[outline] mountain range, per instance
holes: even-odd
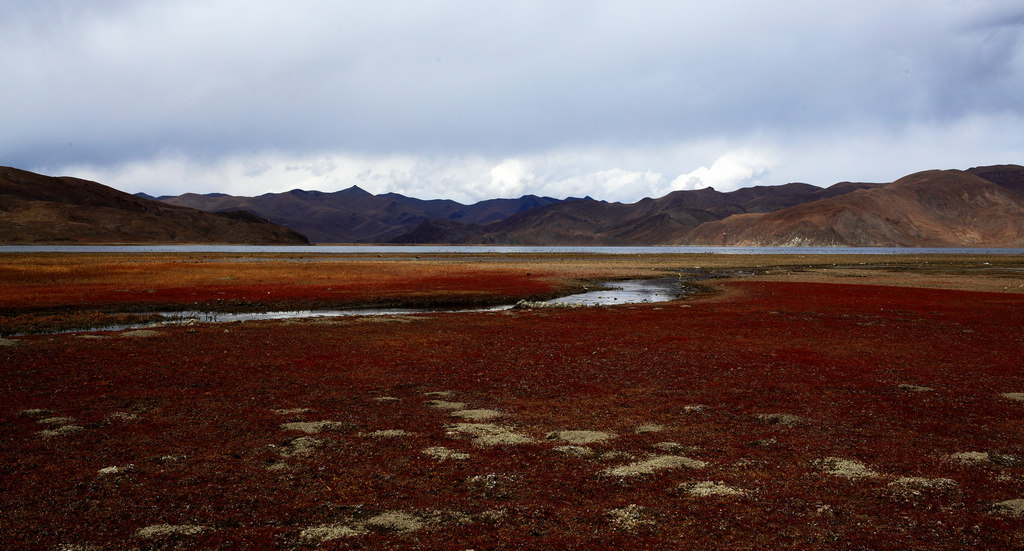
[[[0,243],[164,242],[283,243],[378,243],[552,245],[622,245],[1024,247],[1024,166],[1000,165],[958,170],[931,170],[912,174],[889,183],[841,182],[825,188],[803,183],[751,187],[723,193],[710,188],[677,192],[632,203],[605,202],[588,197],[560,199],[528,195],[515,199],[492,199],[468,205],[449,200],[421,200],[393,193],[375,195],[355,186],[334,193],[297,190],[243,198],[219,193],[155,197],[139,194],[133,196],[94,182],[68,177],[52,177],[0,166]]]
[[[69,177],[51,177],[9,167],[0,167],[0,243],[19,244],[144,243],[228,243],[251,244],[308,244],[308,240],[301,234],[243,211],[212,213],[170,205],[134,196],[95,182]]]
[[[841,182],[825,188],[803,183],[751,187],[723,193],[709,188],[691,191],[676,191],[657,199],[647,198],[635,203],[606,202],[586,197],[561,200],[530,195],[514,199],[495,199],[467,205],[448,200],[419,200],[393,193],[374,195],[355,187],[331,193],[298,190],[247,197],[190,194],[158,198],[162,202],[209,211],[244,210],[303,233],[315,242],[366,243],[555,245],[890,246],[1024,246],[1024,166],[1000,165],[958,170],[935,170],[916,173],[890,183]]]

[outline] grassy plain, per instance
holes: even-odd
[[[458,549],[578,548],[1015,549],[1024,539],[1024,258],[1008,256],[564,256],[435,256],[5,255],[0,266],[0,308],[8,335],[1,340],[0,546],[33,549],[321,548]],[[36,330],[62,328],[64,316],[101,316],[163,308],[243,309],[372,305],[477,305],[551,296],[608,278],[700,276],[705,293],[670,303],[575,309],[544,309],[170,326],[130,331],[19,335],[18,324],[34,318]]]

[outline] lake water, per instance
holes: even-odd
[[[1024,248],[912,248],[890,247],[710,247],[676,246],[623,247],[557,246],[492,246],[470,245],[465,246],[357,245],[265,246],[239,245],[0,245],[0,253],[228,253],[251,254],[262,253],[313,254],[489,254],[558,253],[624,255],[674,254],[767,254],[790,255],[853,254],[957,254],[1024,255]]]

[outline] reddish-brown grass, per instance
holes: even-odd
[[[724,283],[716,297],[672,304],[566,310],[521,311],[161,328],[156,335],[86,339],[74,334],[18,337],[0,348],[3,423],[0,427],[0,544],[11,548],[50,549],[65,544],[128,548],[301,548],[317,545],[300,535],[308,528],[334,524],[358,527],[362,534],[325,543],[323,548],[655,548],[1012,549],[1021,544],[1021,520],[992,513],[993,503],[1024,496],[1024,405],[1000,394],[1023,391],[1024,299],[1022,295],[860,285],[740,281]],[[462,420],[424,403],[435,398],[503,412],[494,422],[536,439],[533,444],[487,447],[453,437],[445,426]],[[456,292],[500,289],[508,270],[491,280],[396,265],[392,272],[412,279],[355,287],[350,296],[432,293],[448,284]],[[668,469],[633,478],[609,477],[606,468],[669,453],[655,443],[677,442],[674,453],[706,462],[706,469]],[[558,452],[545,435],[556,430],[600,430],[617,436],[593,446],[593,459]],[[387,510],[435,519],[415,532],[392,532],[365,523]],[[849,480],[826,473],[820,461],[830,457],[860,461],[881,476]],[[287,293],[288,285],[255,267],[232,292],[245,299],[244,286]],[[143,540],[137,530],[158,524],[206,526],[197,534]],[[888,485],[901,477],[950,478],[956,486],[910,492]],[[718,481],[746,492],[743,496],[690,496],[686,483]],[[34,409],[46,409],[83,430],[47,437]],[[338,422],[317,435],[282,430],[281,424],[297,420]],[[35,304],[101,303],[103,294],[89,290]],[[950,453],[984,451],[996,460],[970,466],[948,460]],[[281,455],[301,435],[322,440],[308,455]],[[466,459],[440,461],[422,452],[438,445],[471,455]],[[765,422],[760,414],[792,414],[806,421],[790,426]],[[157,287],[154,295],[173,298],[190,286]],[[525,275],[509,282],[512,295],[529,292]],[[374,438],[374,430],[407,430],[405,437]],[[636,428],[653,422],[665,430],[636,433]],[[143,274],[144,285],[174,284]],[[129,467],[116,474],[99,474],[107,466]],[[315,267],[302,277],[329,277]],[[914,393],[899,385],[915,385],[932,389]]]

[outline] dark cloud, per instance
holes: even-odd
[[[821,139],[846,139],[866,129],[897,142],[924,126],[951,131],[977,119],[1019,120],[1024,112],[1024,15],[997,2],[876,1],[830,5],[797,0],[698,5],[671,2],[617,3],[569,2],[383,2],[374,4],[308,0],[291,3],[220,1],[198,2],[8,2],[0,19],[0,69],[11,85],[0,88],[0,150],[3,162],[27,168],[90,165],[99,168],[170,157],[210,164],[231,156],[335,154],[381,158],[396,154],[448,158],[560,157],[564,151],[648,147],[661,152],[678,145],[713,142],[725,144],[710,158],[661,161],[660,166],[607,166],[603,169],[664,171],[667,180],[708,165],[728,152],[751,147],[751,137],[769,137],[781,151]],[[994,148],[1013,151],[1019,140]],[[550,170],[572,174],[573,165]]]

